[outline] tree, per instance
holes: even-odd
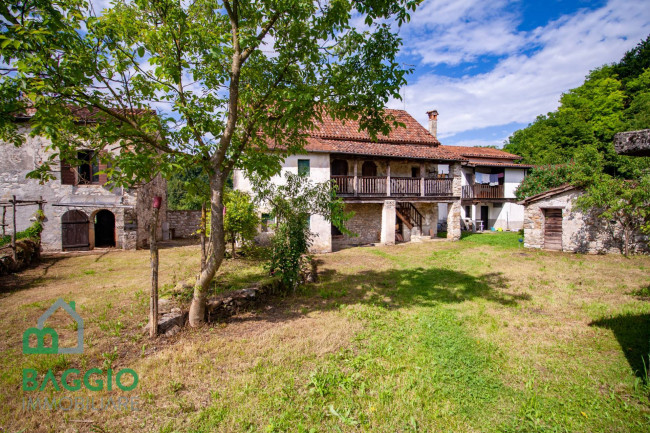
[[[198,167],[188,167],[171,175],[167,182],[167,207],[171,210],[200,210],[204,205],[210,201],[210,188],[208,176],[200,166]]]
[[[612,65],[605,65],[590,72],[582,85],[563,94],[560,100],[560,105],[556,111],[540,116],[526,128],[516,131],[503,146],[505,150],[522,156],[525,163],[540,165],[545,164],[565,164],[576,158],[576,154],[585,146],[595,146],[604,159],[603,171],[613,176],[630,179],[638,179],[650,165],[650,160],[646,160],[618,155],[614,149],[612,140],[615,133],[629,130],[650,128],[648,113],[650,108],[650,81],[648,77],[650,62],[650,36],[635,48],[626,53],[619,63]]]
[[[300,272],[305,263],[306,255],[311,245],[311,240],[314,235],[310,231],[310,216],[316,214],[321,215],[344,233],[351,234],[343,224],[353,215],[344,211],[344,204],[341,199],[336,196],[334,186],[331,182],[314,184],[305,176],[286,173],[285,178],[285,184],[279,186],[258,180],[253,182],[257,197],[260,201],[268,204],[272,210],[272,215],[276,218],[277,222],[272,240],[269,268],[272,274],[279,275],[285,287],[295,289],[300,282]]]
[[[226,211],[224,217],[224,228],[226,235],[226,239],[231,245],[232,257],[236,258],[236,250],[235,245],[238,240],[242,242],[252,240],[257,233],[257,229],[260,223],[254,204],[248,194],[241,191],[236,191],[229,190],[225,196],[225,205]]]
[[[375,137],[379,132],[388,133],[397,122],[383,111],[390,97],[398,98],[407,73],[395,59],[402,42],[395,32],[421,0],[339,0],[328,2],[305,0],[272,1],[208,0],[181,2],[174,0],[117,0],[98,17],[86,0],[20,0],[0,5],[2,17],[0,44],[4,75],[0,87],[0,98],[4,105],[0,113],[0,132],[18,145],[22,139],[6,114],[35,108],[30,134],[46,136],[52,140],[53,155],[33,175],[42,179],[52,178],[51,169],[57,157],[71,158],[82,144],[98,150],[121,148],[121,152],[102,154],[112,164],[107,174],[114,185],[129,185],[160,173],[167,175],[188,167],[200,167],[208,176],[210,188],[211,230],[207,260],[196,280],[189,318],[191,327],[203,323],[208,287],[222,261],[225,250],[223,203],[225,182],[235,167],[269,176],[278,171],[281,157],[302,150],[308,133],[323,116],[359,120],[361,127]],[[359,17],[365,24],[362,30],[357,24]]]
[[[614,224],[609,224],[613,232],[618,224],[623,231],[623,253],[627,256],[630,252],[630,242],[633,235],[637,230],[650,234],[650,175],[646,175],[639,182],[627,181],[604,174],[589,185],[584,194],[576,199],[576,208],[590,212],[596,216]]]

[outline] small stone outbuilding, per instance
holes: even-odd
[[[582,195],[584,191],[571,185],[564,185],[527,198],[519,203],[525,206],[524,213],[524,246],[528,248],[536,248],[578,253],[600,254],[609,253],[621,253],[623,249],[623,237],[621,228],[613,222],[580,211],[574,207],[575,199]],[[648,237],[638,234],[633,237],[630,248],[632,252],[648,252]]]

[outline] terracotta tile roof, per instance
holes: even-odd
[[[469,166],[492,167],[518,168],[533,168],[533,165],[512,163],[496,162],[490,162],[486,161],[486,162],[473,161],[468,164]]]
[[[405,127],[394,128],[388,136],[382,135],[378,136],[377,142],[386,143],[427,144],[436,146],[440,144],[438,140],[434,137],[418,122],[408,113],[404,110],[386,109],[386,114],[393,116],[395,120],[405,125]],[[370,135],[367,132],[359,130],[359,122],[347,120],[344,124],[342,121],[329,118],[324,118],[322,122],[314,129],[310,135],[314,137],[324,138],[338,140],[349,139],[357,141],[371,141]]]
[[[487,148],[481,147],[459,146],[451,146],[443,145],[442,147],[446,148],[453,152],[465,157],[482,157],[486,158],[509,159],[515,160],[522,159],[522,157],[517,155],[512,154],[499,149]]]
[[[388,135],[379,135],[376,141],[372,141],[368,132],[359,131],[359,121],[342,121],[329,118],[324,119],[310,134],[305,150],[311,152],[320,152],[377,156],[454,161],[468,161],[464,157],[446,149],[418,122],[404,110],[387,109],[386,113],[393,116],[398,122],[402,123],[406,126],[393,129]]]
[[[465,159],[439,146],[435,146],[424,144],[392,143],[349,140],[337,140],[314,137],[309,137],[305,150],[309,152],[320,152],[377,156],[410,158],[419,159],[432,159],[454,161],[464,161]]]

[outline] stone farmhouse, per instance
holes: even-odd
[[[373,141],[366,132],[360,132],[358,122],[324,119],[310,134],[304,154],[290,156],[285,159],[281,173],[273,178],[272,182],[283,182],[285,171],[305,174],[314,182],[334,181],[338,188],[338,195],[346,203],[346,210],[355,213],[346,226],[359,236],[351,237],[343,235],[320,215],[311,215],[310,228],[315,235],[312,247],[313,252],[328,252],[349,246],[378,243],[391,244],[437,236],[439,212],[444,212],[448,240],[460,240],[462,224],[469,228],[487,228],[501,223],[504,229],[520,229],[523,224],[523,207],[515,203],[514,192],[529,166],[516,165],[517,156],[495,149],[473,149],[441,145],[436,137],[438,111],[429,112],[429,131],[404,110],[386,110],[404,125]],[[233,184],[236,189],[249,192],[253,189],[241,170],[234,173]],[[262,231],[266,231],[269,222],[269,213],[262,213]]]
[[[148,224],[151,218],[153,196],[166,196],[166,182],[159,177],[148,183],[132,188],[110,188],[105,175],[101,173],[106,167],[99,163],[97,156],[92,149],[80,149],[76,157],[83,163],[74,167],[57,160],[55,164],[60,169],[51,174],[56,178],[41,185],[38,180],[28,178],[27,174],[38,167],[52,155],[52,151],[48,149],[49,141],[42,136],[28,137],[30,116],[26,114],[15,118],[21,125],[21,132],[27,136],[24,144],[20,148],[8,143],[0,143],[0,201],[8,201],[15,195],[17,200],[33,200],[42,198],[45,202],[43,209],[44,217],[41,247],[45,251],[61,251],[88,250],[100,247],[114,247],[133,250],[148,245]],[[33,223],[35,209],[31,207],[17,207],[16,230],[23,231]],[[159,227],[165,222],[167,200],[163,199]],[[160,228],[158,236],[163,237]]]

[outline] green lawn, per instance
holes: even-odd
[[[14,284],[33,283],[0,299],[0,307],[7,324],[1,357],[3,390],[0,428],[34,431],[56,431],[80,428],[73,420],[90,419],[96,431],[223,432],[257,431],[268,432],[370,431],[374,432],[481,431],[647,432],[650,421],[650,395],[646,368],[650,346],[650,257],[588,256],[519,249],[517,233],[491,233],[466,235],[459,243],[429,242],[382,247],[357,248],[321,256],[321,282],[307,286],[295,295],[276,299],[254,311],[204,329],[187,330],[174,337],[151,342],[138,331],[146,319],[146,297],[138,289],[147,285],[147,252],[115,252],[98,259],[95,255],[56,261],[35,285],[31,279],[41,270],[28,271]],[[131,367],[140,374],[139,393],[146,402],[144,412],[97,414],[70,413],[61,417],[15,416],[21,399],[19,369],[29,358],[13,348],[23,329],[30,326],[51,300],[61,295],[77,300],[90,323],[88,331],[94,346],[81,356],[67,356],[65,366],[100,364],[117,344],[114,365]],[[168,285],[195,272],[198,251],[194,246],[161,251],[162,283]],[[264,276],[260,263],[228,261],[218,284],[239,287]],[[107,321],[123,323],[119,331],[101,324]],[[94,275],[79,275],[81,269],[94,270]],[[82,282],[98,278],[92,289]],[[49,360],[38,368],[44,369],[55,362]]]

